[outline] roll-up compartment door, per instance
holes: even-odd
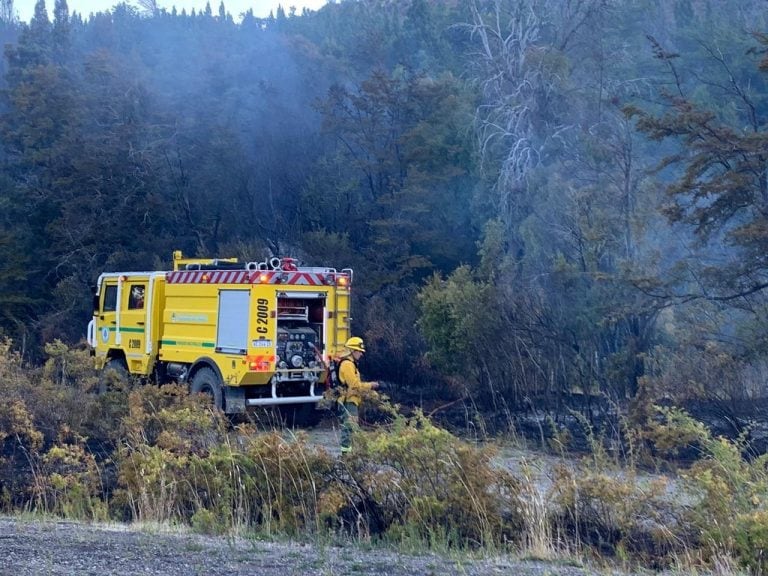
[[[250,314],[249,308],[250,300],[250,290],[221,290],[219,294],[219,303],[216,348],[216,352],[238,354],[246,354],[248,343],[248,330]]]

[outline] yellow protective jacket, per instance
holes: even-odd
[[[337,362],[339,362],[338,373],[339,379],[342,385],[341,392],[339,399],[340,402],[350,402],[359,406],[364,396],[372,395],[372,383],[362,381],[355,361],[351,354],[338,358]]]

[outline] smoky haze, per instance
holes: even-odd
[[[161,11],[152,15],[129,3],[100,14],[21,26],[4,18],[0,32],[9,49],[2,69],[5,94],[0,132],[2,151],[0,258],[9,265],[0,272],[0,328],[36,349],[58,337],[77,343],[91,314],[90,286],[102,271],[165,269],[173,249],[200,256],[237,256],[251,261],[291,254],[312,265],[355,268],[354,330],[371,339],[370,369],[416,393],[433,384],[457,399],[470,388],[490,407],[587,394],[632,398],[653,370],[659,386],[701,380],[709,372],[678,380],[662,361],[717,349],[716,358],[763,359],[765,267],[759,159],[767,112],[763,39],[748,32],[768,29],[763,2],[562,2],[346,1],[304,13],[275,9],[273,18],[257,13],[235,21],[236,6]],[[706,120],[722,130],[706,146],[696,147],[707,130],[688,134]],[[709,168],[690,180],[681,177],[698,166]],[[736,143],[725,151],[716,148],[717,141]],[[69,10],[90,11],[73,0]]]

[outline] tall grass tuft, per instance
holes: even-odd
[[[426,541],[444,538],[448,545],[456,547],[493,547],[519,541],[523,520],[520,513],[522,491],[520,481],[509,472],[495,468],[492,463],[493,448],[477,448],[436,427],[418,412],[412,419],[397,417],[390,430],[358,435],[353,456],[345,461],[339,480],[345,491],[347,503],[340,521],[349,530],[359,524],[370,534],[386,534],[390,539],[418,534]]]

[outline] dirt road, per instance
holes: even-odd
[[[9,576],[84,575],[114,576],[135,575],[170,576],[215,575],[240,576],[297,576],[302,575],[399,576],[432,575],[436,576],[465,575],[578,576],[598,573],[560,563],[546,563],[502,557],[479,559],[462,559],[428,555],[406,555],[389,550],[354,546],[338,547],[266,542],[253,540],[164,532],[120,525],[91,525],[65,521],[20,519],[6,517],[0,519],[0,574]]]

